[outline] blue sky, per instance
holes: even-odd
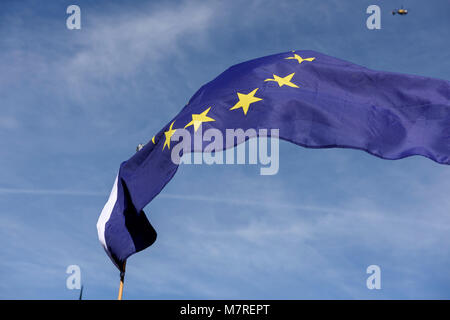
[[[201,85],[209,81],[231,65],[257,57],[297,49],[314,50],[378,70],[408,73],[450,80],[450,44],[445,37],[450,28],[449,1],[403,1],[410,13],[407,17],[391,16],[391,9],[402,5],[402,1],[245,1],[4,1],[0,2],[0,202],[0,236],[4,239],[0,251],[0,299],[76,299],[79,292],[66,289],[67,265],[80,265],[85,299],[115,299],[117,294],[118,273],[97,240],[96,222],[109,193],[120,163],[130,157],[138,143],[146,142],[176,114]],[[124,298],[133,299],[372,299],[450,298],[450,197],[450,168],[419,156],[393,161],[379,159],[360,151],[332,149],[324,150],[306,149],[281,141],[279,174],[261,177],[257,166],[184,165],[159,196],[145,209],[159,236],[154,246],[128,259]],[[67,30],[65,8],[72,3],[81,6],[82,30]],[[382,267],[382,290],[366,289],[366,268],[373,263]],[[366,29],[366,7],[377,3],[382,9],[381,30]]]

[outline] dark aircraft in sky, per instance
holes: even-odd
[[[403,6],[399,9],[394,9],[392,12],[393,15],[397,14],[400,15],[406,15],[408,14],[408,10],[403,8]]]

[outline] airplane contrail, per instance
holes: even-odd
[[[0,194],[19,194],[42,195],[56,195],[79,196],[105,196],[108,194],[104,192],[81,191],[68,190],[46,189],[29,189],[7,188],[0,188]]]
[[[329,207],[314,206],[293,204],[294,203],[286,203],[250,200],[247,200],[228,198],[208,197],[199,195],[165,194],[160,194],[157,198],[163,198],[188,201],[200,201],[216,203],[221,203],[235,205],[272,208],[305,210],[328,213],[347,213],[347,210]],[[61,196],[80,196],[103,197],[107,197],[109,193],[104,192],[69,190],[45,189],[4,188],[0,188],[0,194],[21,194],[38,195]]]

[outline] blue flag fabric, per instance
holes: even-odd
[[[280,138],[304,147],[315,148],[330,148],[334,147],[359,149],[384,159],[398,159],[414,155],[422,155],[442,164],[450,164],[450,81],[418,76],[376,71],[313,51],[292,51],[255,59],[231,67],[210,82],[201,87],[179,113],[137,153],[121,165],[109,199],[100,216],[97,225],[100,242],[116,266],[122,271],[124,263],[129,256],[151,245],[156,239],[156,233],[142,210],[164,187],[172,178],[178,167],[171,159],[171,150],[176,142],[170,144],[173,133],[180,128],[195,131],[201,123],[202,129],[215,128],[223,132],[228,128],[257,129],[278,129]]]

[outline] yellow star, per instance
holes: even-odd
[[[259,88],[254,89],[254,90],[247,94],[237,93],[239,100],[230,110],[241,108],[243,109],[245,115],[247,114],[250,104],[259,101],[264,100],[262,99],[254,96],[256,92]]]
[[[194,126],[195,133],[203,122],[208,122],[215,121],[215,119],[213,119],[207,116],[207,114],[211,108],[210,106],[209,108],[204,111],[200,114],[192,114],[192,121],[187,124],[184,128],[186,128],[192,125]]]
[[[155,139],[154,141],[155,137],[154,135],[151,140],[153,143],[154,145],[155,143]]]
[[[293,54],[295,55],[292,57],[288,57],[284,59],[293,59],[297,60],[300,65],[303,61],[311,61],[315,60],[315,57],[305,58],[303,58],[297,54]]]
[[[292,77],[296,74],[295,73],[291,73],[285,77],[280,77],[274,74],[273,73],[274,78],[272,80],[271,78],[264,80],[265,82],[269,81],[273,81],[278,83],[279,87],[281,87],[284,85],[290,86],[291,87],[298,88],[300,87],[291,82]]]
[[[170,144],[171,138],[175,132],[176,130],[177,129],[172,129],[173,125],[175,121],[171,123],[169,130],[164,133],[166,138],[165,142],[163,146],[163,151],[166,145],[167,145],[169,150],[170,148]]]

